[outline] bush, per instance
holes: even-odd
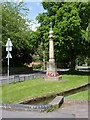
[[[50,112],[57,110],[59,107],[60,106],[56,105],[52,107],[47,107],[46,110],[47,113]]]
[[[42,65],[43,66],[42,62],[41,64],[35,65],[33,63],[33,69],[41,69]]]

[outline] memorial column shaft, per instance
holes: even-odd
[[[54,59],[54,49],[53,44],[53,40],[52,37],[49,41],[49,59]]]

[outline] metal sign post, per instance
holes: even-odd
[[[45,49],[43,52],[43,58],[44,68],[44,72],[45,70]]]
[[[8,84],[9,82],[9,39],[8,41]]]
[[[7,83],[9,83],[9,58],[13,58],[12,57],[9,51],[12,51],[12,46],[13,46],[9,37],[8,40],[6,44],[6,50],[8,53],[6,57],[7,59],[8,57],[8,79]]]

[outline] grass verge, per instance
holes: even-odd
[[[88,93],[90,90],[85,90],[87,91],[83,91],[72,95],[66,97],[66,98],[79,100],[90,100],[89,94]]]
[[[23,82],[19,82],[8,84],[6,84],[2,85],[2,102],[5,103],[15,103],[20,102],[20,101],[29,99],[33,97],[42,96],[53,93],[62,91],[67,90],[71,88],[78,87],[80,86],[88,83],[88,76],[78,75],[62,75],[62,79],[67,81],[61,82],[56,82],[44,81],[40,81],[43,79],[41,78],[29,80]]]

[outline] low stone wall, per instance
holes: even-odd
[[[21,75],[14,75],[10,76],[9,82],[7,77],[2,77],[2,79],[0,79],[0,84],[6,84],[10,83],[23,81],[28,80],[39,78],[44,76],[44,74],[40,73],[35,73],[37,74],[33,74]]]
[[[48,104],[46,105],[39,105],[41,106],[37,105],[31,105],[17,104],[9,104],[3,103],[1,104],[0,102],[0,109],[5,109],[12,110],[25,111],[37,111],[41,112],[45,111],[48,107],[50,107],[52,106]]]
[[[63,99],[56,100],[59,98],[55,98],[51,103],[44,105],[30,105],[18,104],[14,104],[0,103],[0,109],[16,110],[19,111],[34,111],[43,112],[47,110],[47,108],[52,109],[54,106],[55,108],[55,105],[58,105],[60,107],[61,104],[62,106],[63,102],[66,103],[73,104],[71,103],[78,104],[82,104],[80,103],[85,104],[90,104],[90,99],[89,101],[87,100],[74,100],[66,98],[64,98],[60,97]],[[53,105],[54,102],[56,104]]]
[[[63,102],[63,96],[57,96],[57,97],[53,99],[53,101],[45,105],[32,105],[18,104],[10,104],[4,103],[0,103],[0,109],[4,109],[13,110],[26,111],[38,111],[42,112],[47,110],[47,108],[51,109],[57,105],[58,105],[58,109]]]

